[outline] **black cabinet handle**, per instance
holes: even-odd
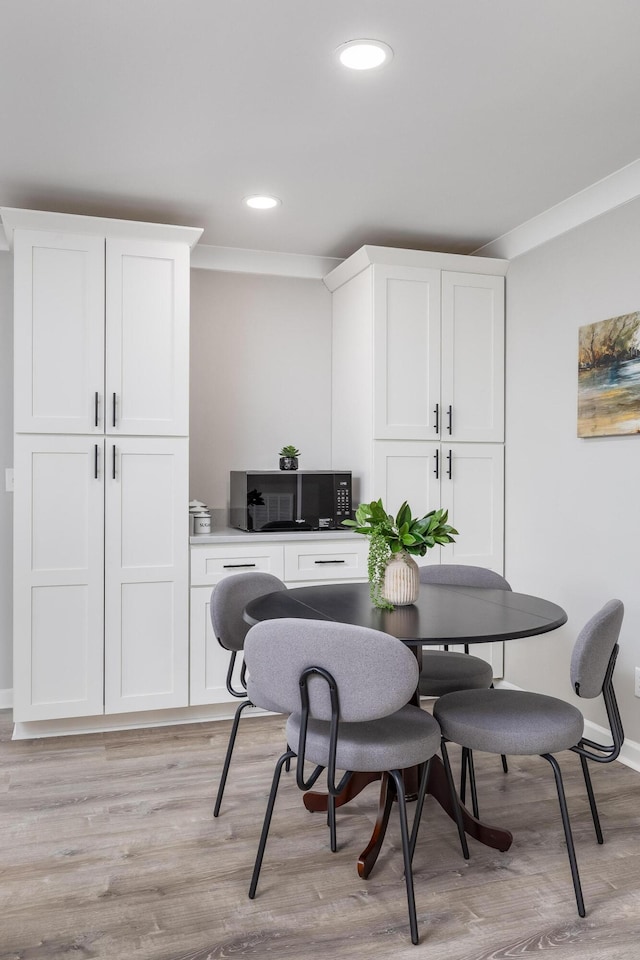
[[[116,480],[116,445],[114,444],[112,448],[112,479]]]
[[[435,467],[433,472],[435,475],[436,479],[439,479],[439,450],[436,450],[434,456],[435,463]]]
[[[112,425],[115,429],[116,425],[116,394],[114,391],[112,398]]]
[[[447,412],[448,422],[447,430],[450,435],[452,434],[452,406],[450,405],[449,404]]]
[[[434,410],[435,419],[434,430],[436,434],[439,434],[439,403],[436,403]]]
[[[245,564],[239,563],[241,564],[224,564],[222,569],[230,569],[251,568],[255,568],[257,564],[253,563],[243,563]]]
[[[450,449],[447,455],[448,468],[447,466],[447,475],[450,480],[452,479],[452,452]]]
[[[94,423],[95,427],[99,427],[99,394],[96,390],[94,401]]]
[[[315,560],[314,563],[317,564],[344,564],[346,561],[343,559],[328,559],[326,560]]]
[[[98,480],[98,459],[99,455],[98,452],[98,446],[97,442],[94,446],[94,478]]]

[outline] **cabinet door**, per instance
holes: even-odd
[[[487,567],[501,573],[503,569],[504,545],[503,495],[504,491],[504,448],[498,444],[461,444],[442,445],[442,462],[441,505],[449,510],[449,520],[460,532],[455,542],[442,549],[442,561],[446,563],[461,563]]]
[[[15,438],[14,551],[14,721],[24,721],[95,715],[103,713],[103,591],[104,481],[103,440],[96,444],[91,438],[25,435]]]
[[[437,442],[403,441],[378,441],[373,443],[373,490],[372,499],[382,498],[387,511],[395,514],[406,499],[415,516],[421,516],[440,506],[440,494],[442,462],[441,445]],[[418,564],[440,562],[440,548],[436,547],[427,551],[425,558],[415,557]]]
[[[105,710],[112,713],[185,706],[188,702],[188,445],[187,439],[152,438],[107,438],[107,475],[105,486]]]
[[[191,587],[190,638],[190,701],[191,705],[213,703],[238,702],[226,689],[226,678],[230,657],[230,653],[222,648],[214,635],[210,617],[210,600],[212,588],[207,586]],[[242,653],[236,659],[236,672],[238,677],[242,658]]]
[[[442,424],[441,435],[443,440],[477,442],[504,440],[504,278],[462,273],[442,272]]]
[[[46,433],[85,433],[102,432],[104,421],[104,239],[100,237],[53,234],[42,231],[16,230],[14,254],[15,340],[15,432]]]
[[[132,240],[107,239],[106,322],[107,337],[106,374],[107,409],[106,431],[113,434],[188,436],[189,310],[189,252],[186,245]]]
[[[407,268],[374,265],[374,439],[424,440],[437,438],[440,390],[440,271],[424,268]]]

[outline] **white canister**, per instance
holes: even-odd
[[[211,533],[211,516],[207,512],[193,515],[193,531],[194,535],[202,535]]]

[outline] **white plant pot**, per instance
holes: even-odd
[[[390,556],[385,569],[384,580],[381,591],[383,598],[395,606],[401,606],[415,603],[418,597],[420,584],[419,577],[419,568],[412,556],[403,550]]]

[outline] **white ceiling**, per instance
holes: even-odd
[[[205,227],[202,244],[343,258],[365,243],[469,253],[640,157],[640,1],[633,0],[0,0],[0,205]],[[396,55],[386,68],[368,73],[345,71],[333,53],[341,42],[363,36],[386,40]],[[240,202],[246,194],[269,191],[283,200],[273,212],[249,211]]]

